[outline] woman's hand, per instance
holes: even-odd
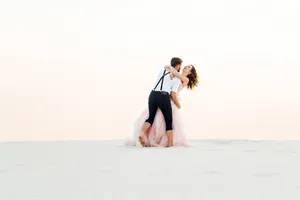
[[[165,70],[169,71],[170,73],[171,71],[170,67],[172,67],[170,65],[166,65],[165,68]]]
[[[170,72],[170,75],[171,81],[174,77],[174,75],[171,68],[173,66],[167,65],[166,64],[165,69],[166,71]]]

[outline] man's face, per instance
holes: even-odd
[[[178,64],[175,68],[179,73],[182,65],[183,64]]]

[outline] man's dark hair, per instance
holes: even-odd
[[[176,57],[174,57],[172,58],[170,64],[171,62],[171,66],[175,67],[177,65],[182,63],[183,62],[180,58]]]

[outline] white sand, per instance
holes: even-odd
[[[123,146],[123,141],[38,142],[10,143],[0,143],[0,200],[97,200],[166,200],[170,199],[217,200],[300,200],[300,142],[274,141],[213,141],[192,141],[193,147],[187,148],[136,148]]]

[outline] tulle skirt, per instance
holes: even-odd
[[[154,146],[166,147],[168,143],[168,139],[166,133],[166,126],[165,122],[164,117],[160,109],[158,109],[153,123],[151,127],[148,130],[146,134],[148,135],[148,139],[147,143],[151,142],[150,143],[156,145]],[[186,147],[190,146],[189,142],[184,132],[184,129],[181,114],[179,110],[173,102],[171,102],[172,107],[173,125],[173,145],[176,146],[182,146]],[[148,108],[145,108],[135,122],[134,126],[133,137],[130,139],[125,141],[125,145],[130,146],[135,146],[138,142],[138,137],[140,136],[142,127],[146,119],[148,118],[149,114]]]

